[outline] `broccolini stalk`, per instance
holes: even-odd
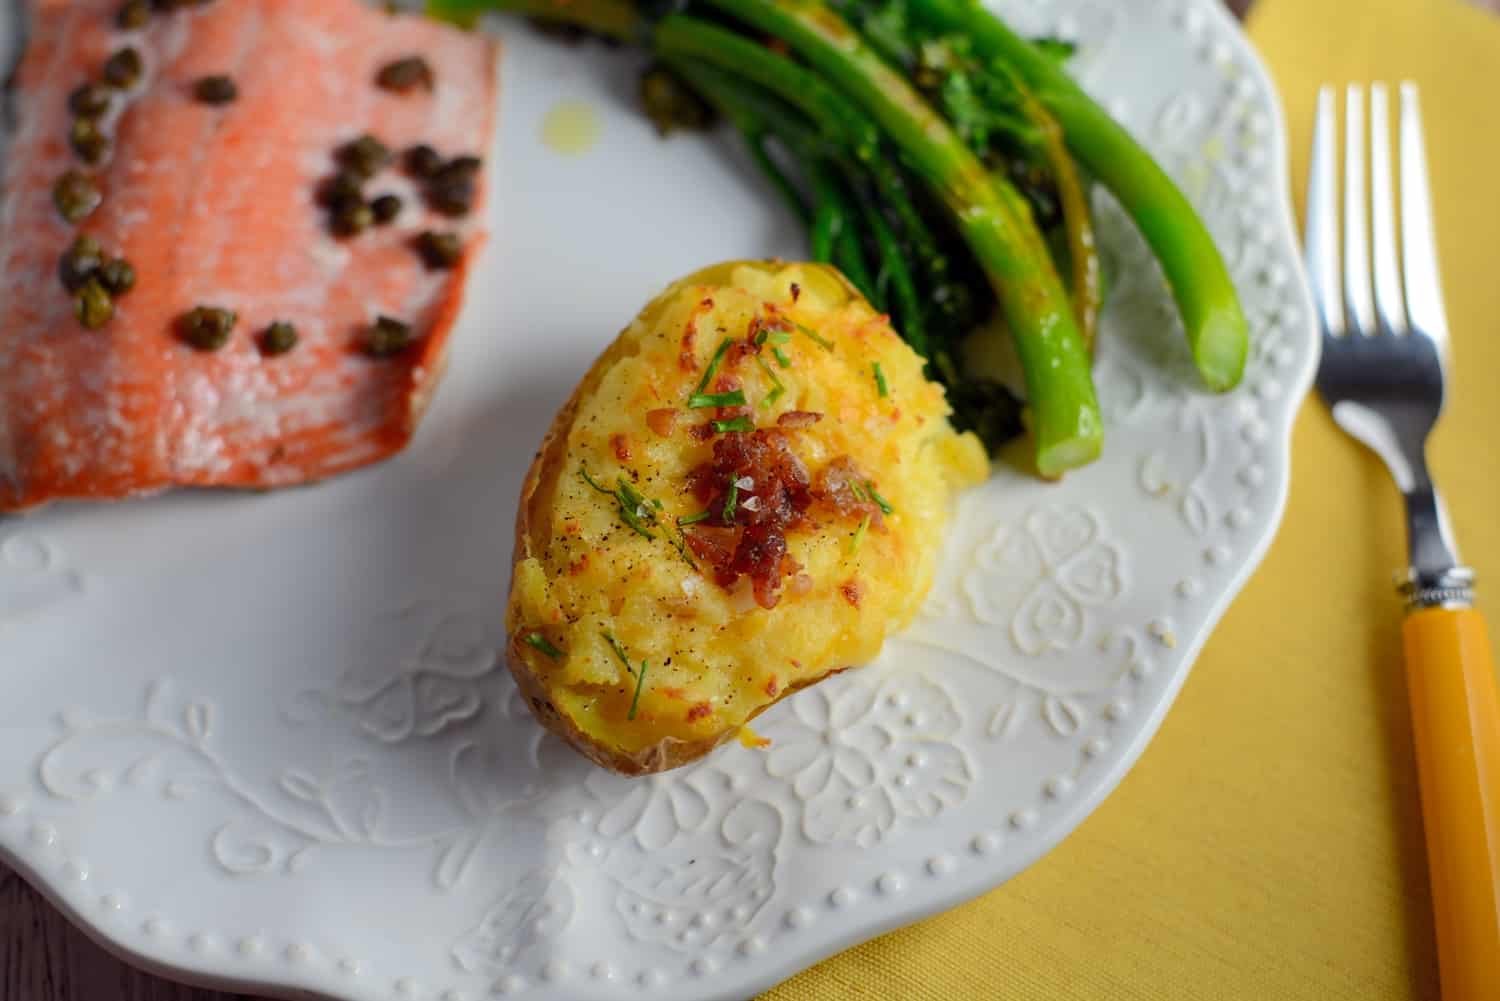
[[[1141,231],[1161,263],[1180,310],[1197,367],[1206,383],[1218,392],[1232,389],[1241,380],[1248,353],[1248,326],[1226,266],[1204,224],[1180,190],[1139,144],[1074,82],[1056,61],[1015,33],[976,0],[909,0],[909,13],[937,30],[967,34],[979,55],[1003,64],[1018,75],[1062,126],[1069,147],[1094,177],[1111,190]]]
[[[533,17],[542,20],[576,25],[598,34],[629,43],[642,42],[646,36],[647,28],[637,4],[631,0],[510,0],[426,0],[426,11],[431,16],[467,27],[471,27],[484,12],[499,11]]]
[[[1066,294],[1043,239],[1019,193],[1001,179],[993,179],[943,119],[829,7],[804,0],[708,0],[711,5],[783,41],[808,64],[869,114],[949,207],[1001,301],[1022,364],[1037,446],[1037,466],[1042,475],[1052,477],[1096,459],[1102,446],[1103,429],[1089,361]]]

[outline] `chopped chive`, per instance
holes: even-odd
[[[722,514],[722,520],[727,524],[733,524],[737,509],[739,488],[737,479],[731,479]]]
[[[832,341],[822,336],[815,331],[801,323],[794,324],[798,330],[828,351],[833,351],[835,346]]]
[[[586,467],[580,466],[580,473],[583,480],[596,491],[611,497],[615,496],[615,492],[607,489],[598,484],[589,473]]]
[[[851,492],[855,495],[856,499],[863,502],[870,500],[863,487],[858,481],[849,481],[849,485]]]
[[[525,642],[551,659],[556,660],[562,656],[562,651],[554,645],[542,634],[538,632],[533,632],[525,638]]]
[[[633,531],[645,538],[653,540],[657,537],[646,527],[647,523],[656,523],[656,516],[648,501],[633,488],[622,476],[619,481],[619,486],[614,490],[607,489],[596,482],[588,472],[586,467],[580,466],[580,475],[589,486],[600,493],[615,499],[621,520]]]
[[[732,342],[727,336],[719,345],[711,359],[694,393],[695,396],[703,393],[717,372]]]
[[[677,523],[681,526],[697,524],[706,520],[712,517],[712,511],[704,510],[693,514],[677,519]]]
[[[865,488],[871,498],[885,515],[891,515],[894,510],[891,504],[877,492],[873,484],[866,482]]]
[[[731,392],[712,394],[696,393],[690,397],[687,403],[688,408],[692,409],[745,406],[747,402],[743,390],[737,389]]]
[[[622,646],[612,633],[605,631],[600,633],[607,642],[618,659],[628,672],[632,675],[636,674],[635,668],[631,664],[627,654]]]
[[[757,346],[769,344],[774,346],[788,343],[791,338],[790,332],[780,329],[771,329],[762,327],[755,335],[754,342]]]
[[[754,360],[773,385],[772,389],[762,401],[762,407],[772,406],[785,392],[785,387],[781,380],[764,360],[757,354]]]
[[[790,357],[779,347],[775,347],[772,352],[778,363],[784,369],[788,369],[792,367]]]
[[[711,422],[714,431],[719,434],[734,432],[750,432],[754,430],[754,425],[748,416],[742,416],[729,420],[716,420]]]
[[[634,694],[629,711],[626,718],[631,721],[635,720],[647,670],[649,666],[647,661],[643,660],[640,671],[636,676],[637,682]]]
[[[870,515],[866,514],[861,521],[851,539],[848,552],[851,557],[856,554],[868,530],[871,520]]]
[[[680,527],[678,533],[675,537],[669,535],[668,540],[691,569],[695,571],[699,569],[688,549],[685,537],[683,536]]]
[[[889,389],[888,384],[880,363],[877,361],[873,363],[873,372],[879,396],[884,399],[889,396]]]

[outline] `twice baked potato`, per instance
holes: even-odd
[[[952,496],[988,474],[987,454],[975,436],[954,432],[942,387],[925,379],[920,359],[837,271],[821,266],[731,261],[679,280],[648,306],[596,361],[549,429],[522,489],[507,623],[509,667],[540,721],[603,767],[631,775],[669,769],[699,758],[782,697],[877,654],[886,635],[908,623],[928,591]]]

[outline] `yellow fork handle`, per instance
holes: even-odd
[[[1443,1001],[1500,1001],[1500,693],[1483,616],[1471,609],[1428,608],[1410,612],[1404,623],[1404,643],[1435,918]]]

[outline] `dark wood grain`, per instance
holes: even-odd
[[[0,1001],[262,1001],[245,996],[191,988],[142,972],[113,957],[70,924],[19,877],[0,866]],[[1243,17],[1255,0],[1225,0],[1236,15]],[[1500,12],[1500,0],[1478,0],[1485,5]]]

